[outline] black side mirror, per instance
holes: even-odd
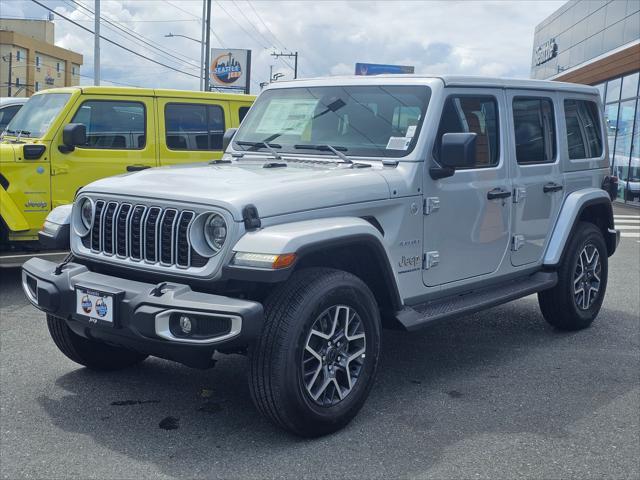
[[[237,128],[230,128],[225,131],[223,138],[222,147],[223,151],[226,151],[234,136],[237,131]]]
[[[84,124],[76,123],[71,123],[63,127],[63,145],[59,147],[60,151],[64,153],[70,152],[74,150],[76,146],[81,146],[87,143],[86,127]]]
[[[445,178],[453,175],[456,169],[463,168],[471,168],[475,166],[476,162],[476,143],[477,133],[445,133],[442,138],[439,162],[442,167],[435,167],[430,169],[430,174],[433,179]]]

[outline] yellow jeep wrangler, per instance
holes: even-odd
[[[15,250],[21,247],[37,247],[38,232],[49,212],[57,206],[71,203],[80,188],[96,179],[156,166],[212,160],[221,158],[224,129],[238,126],[254,100],[254,96],[188,91],[106,87],[70,87],[51,89],[35,94],[22,108],[8,125],[0,138],[0,250]]]

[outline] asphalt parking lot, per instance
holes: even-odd
[[[81,368],[60,354],[49,337],[43,315],[28,304],[19,286],[19,270],[0,270],[1,385],[0,470],[2,478],[407,478],[640,478],[640,238],[625,237],[612,261],[608,292],[601,315],[591,329],[575,333],[557,333],[542,320],[535,296],[413,334],[385,331],[380,375],[369,399],[359,416],[342,432],[317,440],[300,440],[271,426],[252,406],[246,381],[247,361],[242,356],[219,356],[216,368],[203,372],[154,358],[128,371],[100,374]]]

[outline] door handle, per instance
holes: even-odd
[[[512,196],[512,192],[501,188],[495,188],[493,189],[487,193],[487,197],[489,200],[498,199],[503,199],[508,198]]]
[[[555,192],[563,190],[563,185],[562,185],[552,182],[545,184],[543,188],[544,193],[548,193]]]
[[[150,166],[146,165],[128,165],[126,168],[127,172],[132,172],[139,171],[150,168]]]

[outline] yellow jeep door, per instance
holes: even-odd
[[[229,102],[194,99],[176,98],[158,98],[159,138],[159,155],[160,165],[208,161],[221,158],[222,154],[222,138],[226,127],[231,124],[229,112]]]
[[[156,166],[157,147],[153,97],[134,96],[124,96],[86,95],[81,98],[75,109],[71,111],[63,125],[70,123],[81,123],[86,126],[87,143],[67,153],[61,152],[58,146],[62,144],[62,126],[57,133],[51,149],[52,158],[51,181],[53,207],[72,202],[78,190],[94,180],[144,168]]]

